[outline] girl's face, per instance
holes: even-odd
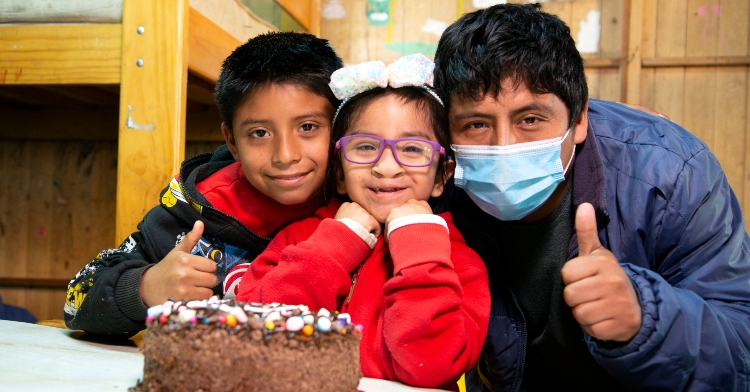
[[[338,176],[338,193],[347,194],[351,200],[361,206],[382,224],[391,210],[411,199],[420,200],[428,200],[430,196],[435,197],[442,195],[444,182],[435,183],[440,156],[436,153],[432,163],[428,166],[420,167],[401,166],[395,159],[391,148],[386,146],[379,160],[370,164],[358,164],[347,161],[340,153],[343,171]],[[394,95],[386,95],[372,102],[359,113],[345,135],[364,134],[377,136],[387,139],[395,139],[409,137],[437,141],[427,114],[419,110],[414,103],[406,103],[400,98]]]

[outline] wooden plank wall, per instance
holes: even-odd
[[[640,0],[631,2],[633,10],[644,15],[639,23],[633,23],[632,31],[641,35],[639,51],[634,47],[631,55],[640,61],[639,77],[633,77],[628,87],[628,101],[638,102],[664,113],[706,142],[719,160],[743,208],[746,222],[750,219],[750,140],[747,136],[750,131],[749,112],[750,83],[748,76],[750,61],[750,41],[748,37],[750,29],[750,3],[746,0]]]
[[[391,0],[388,8],[389,22],[381,26],[371,25],[366,12],[374,10],[370,2],[362,0],[331,0],[323,2],[322,37],[328,39],[347,65],[365,61],[380,60],[387,64],[406,54],[423,53],[432,58],[439,39],[440,30],[454,21],[463,13],[475,11],[474,1],[466,0],[443,1],[439,0]],[[591,95],[598,98],[623,101],[619,66],[623,57],[623,41],[625,30],[625,0],[575,0],[575,1],[543,3],[543,10],[559,15],[571,28],[571,34],[576,38],[581,28],[580,21],[586,21],[590,11],[599,11],[601,15],[600,50],[596,53],[584,55],[589,65],[587,71]],[[525,1],[516,0],[508,2],[521,3]]]
[[[11,126],[16,130],[0,129],[0,179],[0,294],[4,303],[28,308],[38,319],[60,319],[68,281],[103,249],[115,246],[112,240],[115,236],[115,200],[117,165],[117,110],[109,107],[75,109],[71,105],[62,110],[35,108],[18,109],[0,104],[0,111],[6,116],[0,126]],[[204,112],[194,106],[189,114],[185,155],[189,156],[213,150],[221,144],[218,115],[212,109]],[[77,135],[76,140],[60,140],[64,135]],[[1,95],[14,89],[1,88]]]

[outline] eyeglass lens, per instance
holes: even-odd
[[[395,141],[395,147],[391,146],[394,154],[398,162],[404,165],[413,166],[426,166],[432,163],[434,152],[432,145],[424,141],[409,139],[399,139]],[[385,143],[380,139],[364,136],[360,137],[355,137],[347,140],[344,149],[347,159],[355,163],[363,164],[372,163],[376,161],[384,148]]]

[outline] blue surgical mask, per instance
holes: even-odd
[[[502,221],[512,221],[524,218],[544,204],[563,180],[573,158],[573,153],[564,170],[561,161],[561,145],[570,133],[570,128],[563,137],[533,142],[521,143],[505,146],[451,145],[456,154],[455,185],[464,189],[471,199],[485,212]]]

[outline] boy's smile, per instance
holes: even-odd
[[[419,200],[427,200],[432,196],[437,197],[442,193],[443,185],[435,182],[439,160],[435,158],[431,165],[422,167],[403,167],[395,160],[391,147],[385,147],[379,160],[370,164],[359,164],[350,162],[340,156],[344,173],[343,179],[339,175],[338,192],[348,194],[349,198],[360,205],[382,224],[392,209],[412,199]],[[428,117],[424,110],[419,110],[414,103],[406,104],[397,96],[387,95],[372,102],[360,112],[347,131],[347,135],[358,134],[367,134],[389,139],[412,137],[436,141],[435,134]]]
[[[327,99],[301,86],[289,83],[283,84],[270,83],[259,87],[239,106],[234,117],[234,129],[230,130],[222,123],[222,131],[230,151],[236,159],[241,162],[245,176],[252,186],[283,205],[301,204],[308,201],[322,189],[326,173],[330,135],[330,122],[334,109]]]

